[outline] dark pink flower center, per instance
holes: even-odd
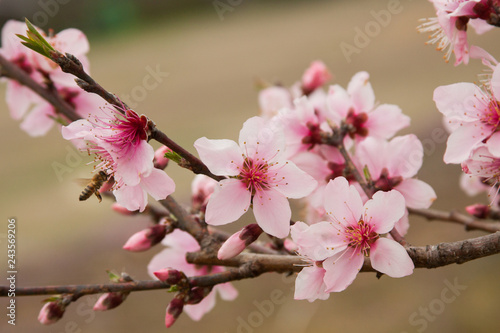
[[[481,120],[485,123],[489,125],[496,126],[498,126],[499,123],[500,107],[498,103],[495,99],[492,98],[489,102],[487,108],[486,112],[484,113],[482,118]]]
[[[352,247],[361,252],[366,256],[368,256],[370,247],[379,237],[378,233],[373,231],[373,226],[366,223],[361,219],[356,226],[350,226],[346,228],[344,232],[348,246]]]
[[[345,124],[350,126],[349,135],[353,140],[356,134],[357,135],[365,138],[368,134],[368,130],[365,126],[365,124],[368,119],[368,115],[364,112],[356,114],[352,108],[348,112],[345,122]]]
[[[401,176],[389,177],[389,173],[387,169],[388,168],[384,168],[381,173],[379,179],[374,182],[374,186],[378,189],[384,191],[389,191],[393,189],[395,187],[402,182],[403,178]]]
[[[268,173],[270,165],[266,162],[262,161],[255,161],[252,159],[247,157],[245,159],[239,175],[236,177],[239,179],[246,185],[248,190],[254,195],[258,191],[265,190],[270,187]]]
[[[309,145],[308,150],[311,150],[317,144],[321,144],[322,142],[321,133],[320,129],[319,124],[310,122],[307,122],[306,125],[308,129],[309,130],[307,135],[303,137],[302,142],[303,144],[308,145]]]
[[[117,133],[114,136],[105,138],[106,141],[121,148],[125,148],[137,144],[142,140],[147,140],[147,126],[148,120],[146,116],[142,115],[140,116],[132,110],[125,110],[125,114],[122,118],[117,112],[115,119],[110,125],[111,129]]]
[[[21,69],[28,74],[30,74],[33,72],[33,68],[29,62],[27,60],[25,55],[23,54],[22,54],[17,57],[17,58],[12,60],[13,63]]]

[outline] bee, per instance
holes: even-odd
[[[89,180],[83,180],[87,182],[86,186],[79,196],[79,200],[81,201],[85,201],[86,200],[92,196],[92,194],[95,194],[99,201],[100,203],[102,200],[102,198],[100,194],[99,190],[106,181],[108,180],[109,176],[106,172],[101,170],[96,174]]]

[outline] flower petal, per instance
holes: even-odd
[[[399,184],[394,188],[404,196],[406,205],[408,207],[418,209],[426,209],[430,207],[437,197],[432,187],[428,184],[420,180],[416,179],[405,179]]]
[[[303,222],[297,221],[291,228],[291,235],[293,240],[297,245],[299,254],[315,261],[321,261],[346,248],[345,238],[339,235],[337,229],[329,222],[320,222],[310,225],[310,226]]]
[[[216,185],[214,193],[211,195],[206,208],[206,223],[212,225],[223,225],[234,221],[241,217],[248,209],[250,205],[251,193],[240,180],[234,179],[224,179]]]
[[[253,211],[257,222],[264,232],[279,238],[284,238],[289,234],[290,226],[291,210],[287,198],[277,191],[270,189],[271,190],[258,191],[253,198]]]
[[[347,91],[350,95],[353,103],[355,105],[356,111],[361,112],[366,112],[370,111],[373,107],[375,102],[375,98],[373,90],[371,85],[369,81],[369,74],[363,71],[355,74],[352,78],[348,85]]]
[[[326,286],[323,281],[325,273],[325,269],[315,266],[308,267],[304,267],[298,274],[295,282],[295,286],[294,299],[299,300],[303,300],[305,299],[311,302],[317,299],[325,300],[329,297],[329,293],[325,293]]]
[[[393,229],[394,225],[404,214],[406,209],[404,197],[397,190],[392,190],[388,192],[384,192],[380,191],[375,193],[372,198],[365,205],[364,220],[365,222],[374,226],[373,232],[374,231],[380,234],[386,233]]]
[[[473,123],[464,123],[452,132],[447,141],[447,147],[443,159],[446,164],[457,164],[462,162],[468,158],[474,146],[480,142],[490,134],[493,130],[493,126],[480,126],[476,123],[472,122]]]
[[[385,238],[380,238],[374,243],[373,243],[370,249],[370,258],[372,266],[375,270],[395,278],[407,276],[413,274],[414,264],[403,246],[392,240]]]
[[[324,205],[326,212],[334,222],[342,224],[343,226],[356,225],[361,217],[363,212],[363,204],[360,195],[354,186],[350,186],[347,180],[343,177],[338,177],[329,182],[326,186],[324,194]]]
[[[143,189],[147,191],[154,199],[158,200],[162,200],[175,191],[175,183],[164,171],[154,168],[151,172],[147,177],[143,177],[140,183]]]
[[[194,145],[201,159],[207,166],[211,172],[217,175],[224,175],[235,176],[239,174],[239,169],[237,168],[243,164],[242,152],[239,146],[234,141],[225,139],[219,140],[212,140],[202,137],[195,141]]]
[[[253,159],[258,159],[271,160],[275,159],[285,152],[285,140],[283,131],[279,124],[275,122],[269,123],[264,119],[260,117],[251,117],[244,123],[239,135],[239,144],[245,155]]]
[[[268,170],[270,174],[276,173],[275,177],[277,181],[273,189],[274,189],[287,197],[296,199],[305,197],[311,193],[318,185],[317,181],[311,176],[297,167],[292,161],[286,161],[276,164]]]
[[[323,266],[326,271],[324,279],[326,286],[326,292],[339,292],[344,290],[353,282],[364,262],[364,257],[360,252],[349,247],[345,251],[328,258],[323,262]]]

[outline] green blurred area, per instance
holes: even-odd
[[[353,45],[357,29],[365,29],[370,22],[376,22],[373,14],[388,8],[390,1],[243,1],[220,18],[211,1],[151,1],[71,1],[61,6],[48,25],[57,31],[75,26],[89,33],[91,70],[96,80],[150,118],[175,141],[195,153],[192,143],[199,137],[237,139],[243,121],[258,113],[256,78],[292,85],[312,60],[322,59],[335,75],[334,83],[346,86],[353,74],[361,70],[368,71],[378,102],[399,105],[412,119],[412,126],[400,134],[415,133],[424,143],[426,154],[419,178],[431,184],[439,196],[434,208],[450,210],[458,209],[473,201],[486,201],[485,197],[470,199],[458,188],[460,166],[446,166],[442,161],[445,143],[432,140],[432,131],[443,126],[432,99],[434,87],[462,81],[473,82],[485,68],[475,60],[469,66],[446,64],[432,46],[424,46],[427,37],[414,31],[419,19],[434,16],[432,5],[427,2],[400,1],[401,12],[392,15],[388,23],[347,61],[340,47],[343,42]],[[500,326],[497,318],[500,296],[498,255],[465,264],[430,270],[417,269],[412,276],[403,279],[375,278],[375,274],[361,274],[345,292],[331,295],[330,300],[311,303],[293,300],[293,279],[272,274],[234,283],[241,295],[233,302],[219,301],[215,309],[199,322],[193,322],[184,314],[169,332],[361,332],[499,332]],[[31,138],[10,118],[4,100],[0,101],[1,179],[0,206],[4,220],[13,216],[18,220],[18,286],[93,283],[106,283],[106,269],[125,271],[137,279],[148,279],[145,266],[160,247],[145,253],[129,253],[120,249],[130,235],[149,224],[146,217],[125,217],[111,212],[109,200],[78,202],[80,187],[72,183],[75,178],[88,176],[90,158],[83,159],[59,180],[53,168],[54,162],[67,164],[75,149],[54,129],[44,138]],[[17,297],[18,313],[16,328],[7,324],[2,312],[0,332],[164,332],[164,310],[172,296],[162,290],[132,294],[120,307],[105,313],[92,313],[92,298],[83,298],[69,307],[63,319],[50,327],[40,326],[36,319],[43,297]],[[427,245],[479,236],[482,232],[465,232],[462,226],[413,218],[407,240],[414,245]],[[38,1],[0,1],[0,19],[30,17],[43,9]],[[167,171],[177,183],[176,200],[188,205],[191,174],[171,164]],[[142,98],[132,98],[149,71],[156,68],[169,74]],[[471,35],[471,42],[485,48],[494,55],[500,54],[497,30],[482,36]],[[448,282],[467,286],[449,303],[440,302]],[[267,311],[261,308],[276,294],[283,295]],[[423,329],[421,310],[430,307],[432,311]],[[249,215],[241,221],[227,227],[234,231],[251,220]],[[5,309],[6,299],[0,299],[0,308]],[[293,218],[301,219],[297,208]],[[4,247],[5,239],[0,237],[0,247]],[[0,236],[6,231],[0,226]]]

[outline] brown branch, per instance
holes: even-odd
[[[416,209],[408,208],[410,214],[412,214],[424,217],[430,221],[437,220],[459,224],[464,225],[466,231],[475,230],[479,230],[486,231],[492,233],[500,231],[500,222],[492,222],[480,221],[470,216],[454,211],[449,212],[436,210],[432,209]]]
[[[0,54],[0,73],[4,76],[14,80],[29,88],[52,105],[56,110],[59,113],[63,115],[73,122],[81,118],[75,111],[73,107],[66,102],[55,92],[45,88],[34,80],[25,72],[2,56]]]

